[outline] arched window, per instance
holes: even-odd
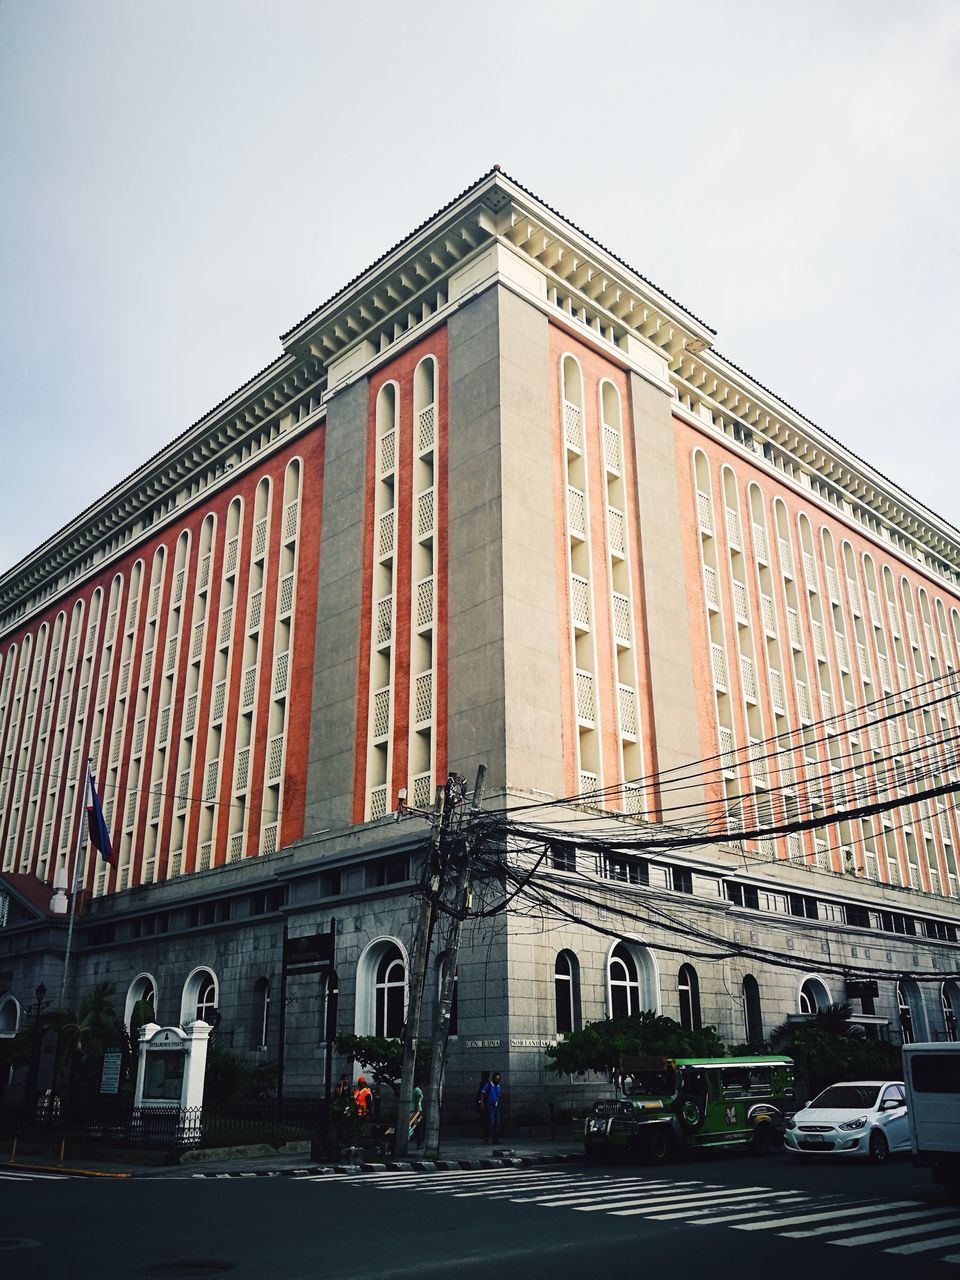
[[[254,985],[253,1015],[252,1030],[252,1042],[255,1048],[265,1049],[268,1045],[270,1010],[270,987],[269,980],[265,977],[261,977]]]
[[[406,977],[404,959],[398,947],[393,946],[384,949],[376,969],[375,984],[375,1035],[393,1038],[403,1034]]]
[[[648,948],[642,945],[620,941],[612,949],[608,962],[609,1007],[611,1018],[626,1017],[644,1010],[657,1010],[659,1006],[659,988],[656,965]]]
[[[921,995],[915,980],[906,978],[899,981],[896,988],[898,1008],[903,1043],[911,1043],[925,1038],[925,1023]]]
[[[945,1033],[945,1039],[949,1041],[956,1041],[958,1037],[958,1024],[960,1024],[960,983],[955,979],[948,979],[941,984],[941,1001],[943,1013]]]
[[[581,1027],[580,1012],[579,965],[574,953],[568,950],[563,950],[556,956],[555,969],[556,1026],[557,1033],[562,1035]]]
[[[759,984],[753,975],[746,975],[742,982],[742,988],[745,1032],[748,1045],[761,1045],[764,1041],[764,1030],[763,1026]]]
[[[18,1002],[14,996],[8,994],[0,1000],[0,1038],[10,1038],[16,1035],[19,1025],[20,1007]]]
[[[185,1025],[199,1019],[214,1026],[218,1020],[218,1003],[219,993],[217,980],[215,974],[207,968],[199,968],[192,971],[184,985],[181,1001],[181,1024]]]
[[[125,999],[124,1023],[129,1030],[136,1005],[141,1002],[149,1005],[153,1012],[153,1021],[156,1017],[157,1003],[157,982],[150,973],[142,973],[136,977],[130,985]]]
[[[701,1017],[699,983],[698,976],[695,969],[690,964],[683,964],[680,969],[678,975],[678,989],[680,1013],[680,1021],[683,1028],[689,1031],[698,1031],[701,1026]]]
[[[798,1011],[802,1014],[813,1015],[819,1010],[825,1009],[831,1004],[831,996],[824,982],[818,978],[807,978],[801,984],[798,997]]]

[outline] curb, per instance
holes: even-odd
[[[454,1160],[440,1159],[434,1161],[391,1161],[350,1165],[312,1165],[294,1169],[280,1169],[228,1172],[195,1172],[190,1175],[192,1179],[224,1179],[282,1177],[301,1178],[337,1175],[359,1175],[389,1172],[413,1172],[427,1175],[436,1172],[467,1171],[483,1169],[518,1168],[582,1162],[583,1157],[578,1154],[536,1154],[520,1157],[483,1158]]]

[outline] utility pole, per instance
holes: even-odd
[[[426,1099],[426,1118],[425,1157],[434,1159],[439,1151],[440,1089],[447,1049],[450,1019],[455,988],[457,962],[469,892],[472,857],[477,837],[476,819],[481,809],[486,771],[486,765],[479,765],[470,810],[470,822],[466,834],[457,840],[457,853],[450,858],[456,867],[456,879],[452,902],[449,907],[452,923],[443,974],[431,1065],[430,1081]],[[443,816],[450,818],[449,812]]]
[[[445,788],[438,785],[435,799],[426,888],[421,901],[419,921],[409,980],[409,998],[405,1027],[403,1060],[393,1152],[399,1157],[407,1154],[409,1142],[409,1118],[413,1110],[413,1094],[421,1013],[435,913],[436,900],[440,885],[439,857]]]

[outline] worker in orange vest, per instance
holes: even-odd
[[[359,1076],[357,1085],[353,1092],[353,1099],[356,1109],[358,1117],[365,1118],[372,1100],[372,1093],[367,1084],[364,1076]]]

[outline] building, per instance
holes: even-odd
[[[66,924],[44,907],[44,885],[71,878],[78,844],[86,861],[72,990],[110,979],[128,1004],[151,992],[162,1022],[216,1011],[236,1048],[276,1057],[282,940],[336,928],[341,1030],[397,1032],[402,1020],[425,822],[391,819],[401,789],[422,809],[448,774],[488,766],[487,804],[543,824],[539,874],[555,902],[576,883],[576,910],[508,911],[471,924],[461,958],[448,1087],[469,1093],[482,1067],[503,1070],[518,1114],[543,1108],[543,1047],[583,1020],[644,1007],[716,1024],[729,1042],[760,1039],[777,1023],[845,995],[845,980],[877,974],[878,989],[857,1014],[897,1036],[956,1035],[960,984],[955,678],[960,661],[960,534],[713,349],[712,329],[505,174],[493,169],[282,337],[282,355],[0,579],[0,1035],[13,1033],[38,983],[59,984]],[[323,989],[316,975],[290,978],[285,996],[287,1088],[317,1091],[323,1068]],[[757,829],[793,823],[782,835],[633,854],[616,848],[706,807]],[[84,763],[91,757],[117,856],[108,867],[80,840]],[[890,796],[897,808],[804,829],[802,823]],[[561,841],[568,832],[602,832],[601,845]]]

